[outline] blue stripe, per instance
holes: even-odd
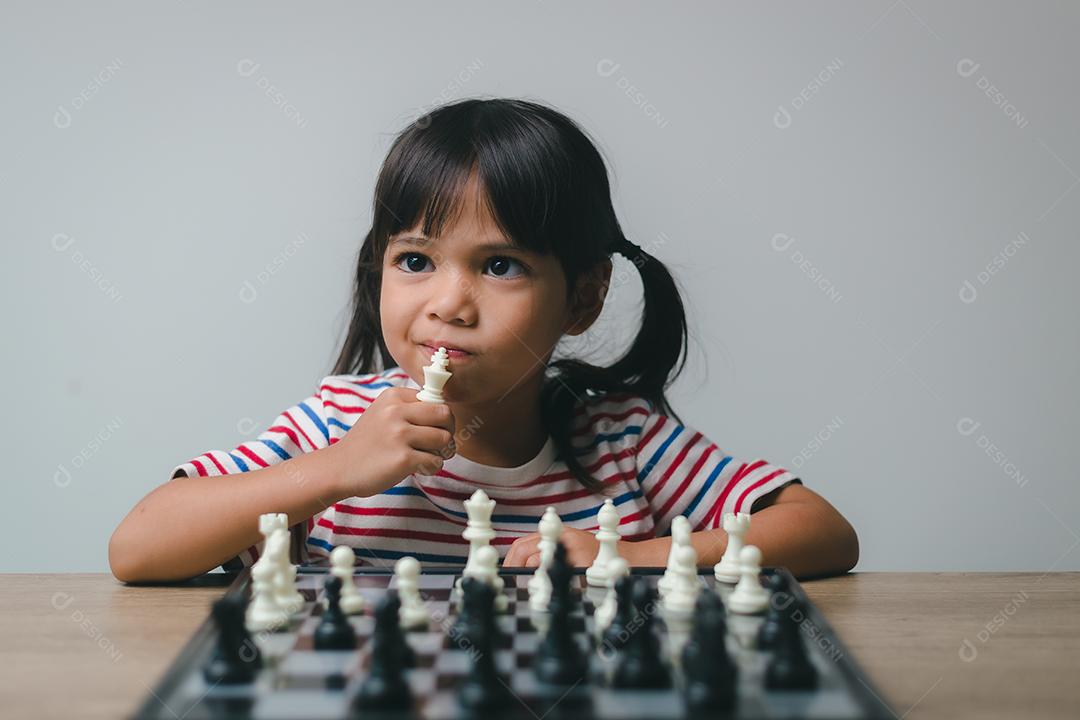
[[[367,557],[381,559],[397,559],[407,556],[411,556],[422,562],[435,562],[455,564],[464,564],[467,558],[463,556],[453,556],[447,555],[373,549],[353,547],[354,554],[360,557]],[[331,551],[334,547],[329,543],[321,539],[309,537],[306,543]]]
[[[726,456],[721,461],[714,469],[704,484],[702,488],[687,508],[681,514],[689,517],[707,493],[716,478],[731,460],[733,456]]]
[[[394,383],[386,381],[375,381],[377,382],[361,383],[355,383],[360,387],[369,388],[398,387]]]
[[[684,430],[684,426],[680,425],[675,429],[664,443],[657,450],[648,461],[643,469],[638,473],[637,480],[640,486],[642,481],[659,461],[660,458],[671,444]]]
[[[335,426],[347,432],[351,429],[352,425],[348,425],[334,418],[331,417],[327,419],[327,424]]]
[[[616,433],[599,433],[595,435],[592,441],[587,445],[581,446],[581,450],[588,451],[593,449],[602,442],[614,440],[618,440],[630,434],[640,434],[642,429],[641,426],[632,425],[626,427],[623,431]],[[580,450],[576,454],[582,454]]]
[[[276,443],[270,440],[262,439],[259,440],[272,450],[284,460],[290,459],[290,455],[285,451]]]
[[[242,472],[246,472],[250,469],[248,466],[242,459],[230,452],[228,454],[231,459],[235,462]]]
[[[301,403],[300,407],[318,428],[321,432],[326,440],[329,441],[329,435],[328,430],[325,424],[311,408],[305,403]]]
[[[457,511],[441,506],[419,488],[408,486],[396,486],[386,490],[381,494],[392,495],[405,495],[423,497],[435,507],[445,514],[465,519],[469,518],[468,513]],[[523,515],[493,514],[491,518],[492,522],[538,524],[542,516]],[[604,503],[600,503],[593,507],[560,516],[563,521],[572,521],[587,517],[595,517]],[[618,506],[641,496],[643,492],[639,489],[627,492],[613,499],[613,504]]]

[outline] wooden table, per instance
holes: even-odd
[[[857,573],[835,578],[805,582],[804,587],[901,718],[1001,717],[1080,717],[1080,573]],[[210,602],[224,592],[222,587],[125,586],[106,574],[8,575],[0,575],[0,600],[3,643],[0,647],[0,704],[8,717],[116,718],[130,715],[162,676],[170,663],[208,613]]]

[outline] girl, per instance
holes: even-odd
[[[798,576],[840,572],[853,568],[859,554],[856,534],[841,514],[787,470],[760,460],[735,458],[701,433],[682,424],[664,394],[684,365],[688,333],[680,294],[664,264],[625,238],[612,207],[606,168],[593,143],[573,121],[545,105],[513,99],[467,100],[442,106],[408,126],[394,141],[376,182],[373,223],[358,254],[352,321],[335,367],[308,398],[282,413],[264,433],[230,451],[210,451],[176,467],[171,479],[142,499],[115,530],[108,549],[112,571],[123,582],[188,578],[222,564],[228,569],[250,565],[259,554],[258,514],[285,511],[292,522],[294,562],[325,562],[333,546],[350,545],[360,561],[388,566],[404,554],[432,564],[463,564],[469,547],[461,537],[467,518],[463,503],[479,486],[496,502],[493,543],[507,567],[538,564],[537,523],[547,506],[554,506],[564,522],[563,542],[573,565],[589,565],[596,554],[596,512],[611,497],[621,519],[620,552],[631,565],[664,566],[669,552],[672,517],[687,516],[700,566],[716,564],[726,547],[722,515],[738,511],[755,513],[746,541],[761,548],[766,564],[786,566]],[[632,261],[641,276],[644,297],[642,325],[624,355],[608,368],[572,359],[550,360],[561,337],[586,332],[601,312],[616,251]],[[445,405],[417,401],[425,367],[439,345],[449,349],[452,377],[444,389]]]

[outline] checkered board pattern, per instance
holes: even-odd
[[[254,683],[240,686],[207,685],[201,672],[217,641],[213,622],[207,620],[142,707],[137,717],[185,719],[239,717],[259,720],[307,718],[331,720],[350,717],[350,704],[366,674],[374,622],[370,611],[395,580],[389,572],[358,571],[353,580],[369,602],[365,614],[349,618],[357,633],[358,649],[351,651],[315,651],[312,637],[322,612],[323,568],[302,568],[297,585],[308,602],[290,625],[282,631],[253,634],[265,663]],[[528,573],[503,572],[508,609],[496,619],[501,632],[495,663],[513,699],[499,718],[579,717],[584,718],[687,718],[680,689],[682,683],[678,651],[689,633],[678,623],[665,623],[661,612],[656,622],[662,652],[672,670],[673,687],[663,690],[616,689],[607,684],[616,654],[594,640],[593,612],[606,591],[588,586],[583,574],[575,574],[572,630],[591,663],[589,677],[571,689],[543,687],[536,679],[531,664],[541,638],[528,605]],[[821,680],[814,691],[769,691],[763,684],[769,653],[756,648],[756,635],[762,617],[728,614],[728,648],[739,669],[735,718],[862,718],[894,717],[796,581],[788,575],[792,595],[804,601],[801,623],[805,644]],[[457,606],[452,590],[458,574],[426,571],[419,579],[420,591],[432,614],[428,629],[406,633],[417,657],[416,667],[406,672],[415,702],[410,717],[440,719],[467,717],[457,702],[456,689],[471,667],[468,643],[454,634]],[[703,569],[700,581],[707,591],[718,592],[725,600],[732,590]],[[248,571],[243,571],[227,592],[248,593]],[[656,583],[658,572],[634,570]]]

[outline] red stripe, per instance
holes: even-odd
[[[698,441],[702,437],[702,433],[696,432],[687,444],[684,445],[672,463],[671,462],[660,478],[651,485],[645,496],[647,500],[651,502],[654,497],[660,492],[670,477],[681,464],[683,460],[690,450]]]
[[[458,534],[452,534],[390,528],[379,528],[373,527],[355,528],[335,524],[325,518],[319,518],[318,525],[328,528],[336,535],[385,537],[415,540],[424,540],[448,544],[467,545],[468,541]],[[497,536],[491,540],[491,545],[508,545],[513,543],[518,537]]]
[[[638,451],[645,448],[660,429],[666,425],[669,419],[667,416],[659,416],[659,418],[655,425],[639,440],[637,447]]]
[[[589,433],[594,428],[598,421],[608,418],[614,421],[619,421],[623,420],[631,415],[638,414],[648,417],[648,411],[644,408],[640,406],[636,406],[622,413],[598,413],[590,417],[588,423],[575,430],[573,434],[575,437]]]
[[[324,405],[330,406],[344,413],[363,413],[366,408],[358,406],[342,406],[328,399],[323,399]]]
[[[254,462],[262,467],[268,467],[268,464],[260,457],[245,445],[238,446],[237,450],[243,454]]]
[[[748,493],[766,483],[784,472],[784,469],[778,469],[755,483],[749,487],[740,495],[735,504],[735,511],[739,513],[743,501]]]
[[[360,393],[350,389],[337,387],[327,384],[323,384],[319,387],[321,391],[328,391],[335,394],[347,394],[357,397],[370,403],[374,402],[375,398]]]
[[[195,467],[199,475],[204,477],[209,476],[203,464],[197,460],[193,460],[191,464]]]
[[[297,436],[291,429],[281,425],[276,425],[269,428],[267,432],[279,432],[289,437],[295,447],[302,453],[304,452]]]
[[[660,509],[654,514],[658,518],[664,518],[694,479],[702,466],[708,457],[717,446],[714,444],[710,444],[697,462],[692,468],[680,485],[676,489]]]
[[[518,506],[535,506],[542,510],[545,506],[565,502],[594,494],[584,487],[577,490],[549,495],[526,498],[494,498],[499,505]],[[463,501],[468,499],[472,493],[457,492],[417,482],[418,486],[428,495]],[[624,471],[619,471],[600,481],[602,486],[608,486],[634,477],[634,473],[631,469]],[[570,476],[568,472],[559,475]]]
[[[711,521],[711,525],[714,529],[719,526],[720,511],[727,497],[730,493],[736,483],[736,478],[741,477],[747,467],[744,462],[738,471],[736,471],[733,478],[726,483],[721,493],[706,516],[702,520],[699,524],[699,529],[709,526]]]
[[[287,410],[284,415],[304,437],[313,450],[317,449],[315,443],[311,441],[310,437],[306,434],[300,426]]]
[[[211,453],[205,453],[199,457],[206,457],[215,465],[218,470],[220,474],[224,475],[229,474],[228,472],[221,464]]]

